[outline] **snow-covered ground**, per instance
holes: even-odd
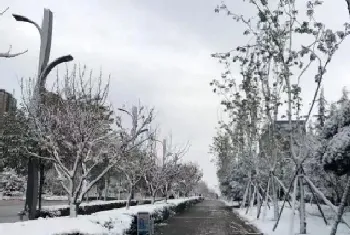
[[[262,213],[259,220],[256,219],[257,211],[257,207],[252,208],[251,212],[246,215],[246,207],[244,210],[236,209],[240,216],[245,219],[250,223],[254,225],[258,228],[265,234],[272,235],[287,235],[290,228],[290,222],[291,209],[289,206],[284,208],[279,224],[277,228],[274,232],[272,230],[275,222],[272,221],[273,215],[273,208],[267,211],[267,215],[264,221],[262,218]],[[328,220],[328,225],[325,224],[323,219],[317,209],[316,205],[307,204],[306,207],[307,215],[306,219],[307,227],[307,235],[329,235],[331,230],[333,216],[330,210],[325,206],[321,206]],[[343,224],[339,224],[337,232],[337,235],[350,235],[350,229]],[[299,214],[296,210],[294,221],[294,234],[299,234]],[[350,223],[350,214],[348,211],[343,217],[346,222]]]
[[[236,201],[232,201],[220,200],[225,203],[226,206],[234,207],[238,207],[240,204],[240,203]]]
[[[0,224],[0,234],[15,235],[53,235],[75,233],[90,235],[122,235],[125,230],[129,229],[132,223],[133,217],[138,212],[144,212],[157,213],[157,211],[162,211],[166,208],[174,205],[178,205],[186,201],[197,199],[197,197],[192,197],[190,198],[176,199],[168,200],[168,203],[162,202],[158,202],[153,205],[143,205],[133,206],[128,210],[121,208],[108,211],[100,212],[89,215],[81,215],[76,218],[64,217],[48,218],[31,221],[12,223],[6,223]]]
[[[51,201],[68,201],[68,196],[64,196],[50,195],[44,195],[43,198],[44,200]]]

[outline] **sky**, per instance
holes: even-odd
[[[51,54],[51,60],[63,55],[70,54],[74,57],[74,62],[92,69],[97,76],[101,69],[106,79],[111,74],[110,102],[116,107],[124,105],[130,106],[140,101],[145,105],[156,108],[156,122],[161,128],[161,136],[168,136],[171,132],[174,145],[180,146],[189,141],[191,146],[184,160],[197,162],[203,170],[205,180],[210,187],[216,187],[217,181],[215,164],[211,162],[212,157],[209,153],[209,147],[216,132],[217,121],[223,116],[220,100],[211,90],[209,84],[212,79],[220,77],[223,68],[209,54],[228,51],[246,42],[246,38],[242,34],[244,27],[236,23],[223,14],[214,14],[214,8],[222,1],[216,0],[96,0],[25,0],[1,0],[0,9],[11,8],[0,19],[0,51],[7,51],[10,44],[14,52],[28,50],[27,54],[11,59],[0,59],[0,87],[11,91],[15,90],[16,97],[20,97],[19,80],[36,76],[40,41],[38,33],[32,25],[18,22],[12,18],[11,13],[24,15],[37,22],[41,22],[44,8],[49,8],[53,13],[53,34]],[[328,68],[324,83],[326,98],[334,100],[339,97],[343,86],[349,86],[348,69],[349,62],[350,40],[346,40],[341,46]],[[327,0],[318,15],[328,26],[341,29],[344,22],[349,20],[345,0]],[[313,77],[307,77],[302,82],[305,111],[308,107],[315,86]],[[251,16],[251,10],[240,0],[231,0],[226,2],[230,10]],[[61,66],[59,70],[64,72],[66,66]]]

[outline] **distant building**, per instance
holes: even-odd
[[[289,121],[287,120],[278,120],[273,123],[275,123],[274,128],[274,134],[275,138],[278,142],[278,145],[282,147],[281,151],[285,152],[289,152],[289,138],[290,132],[294,133],[298,133],[300,127],[301,134],[306,132],[305,121],[306,120],[292,120],[292,129],[290,129]],[[260,152],[263,152],[268,150],[269,142],[269,134],[272,130],[272,126],[271,125],[267,127],[266,127],[261,136],[260,143]]]
[[[3,89],[0,89],[0,135],[3,131],[4,119],[4,117],[8,112],[15,111],[17,102],[13,95],[7,92]]]

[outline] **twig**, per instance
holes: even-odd
[[[1,16],[10,9],[9,8],[8,6],[6,9],[1,12],[0,11],[0,16]]]
[[[27,52],[29,50],[26,50],[22,52],[17,53],[13,53],[11,54],[12,45],[11,47],[10,45],[8,52],[4,53],[0,53],[0,58],[12,58],[23,54]]]

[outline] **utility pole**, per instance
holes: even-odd
[[[46,83],[46,78],[53,68],[62,63],[72,61],[73,57],[69,55],[57,58],[57,59],[49,64],[52,36],[53,13],[48,9],[44,9],[44,16],[41,27],[33,21],[22,15],[12,14],[16,21],[29,23],[34,25],[38,30],[40,37],[40,47],[38,69],[38,78],[36,82],[33,94],[31,98],[29,107],[31,114],[34,118],[38,116],[40,107],[42,103],[42,99],[46,93],[45,85]],[[27,186],[25,207],[25,211],[28,211],[28,216],[29,220],[35,219],[38,199],[38,193],[39,167],[41,172],[40,177],[40,197],[41,197],[42,185],[44,178],[44,167],[40,159],[34,158],[29,158],[28,165],[28,171]],[[41,157],[41,152],[39,149],[39,154]],[[40,199],[40,207],[41,205],[41,198]]]

